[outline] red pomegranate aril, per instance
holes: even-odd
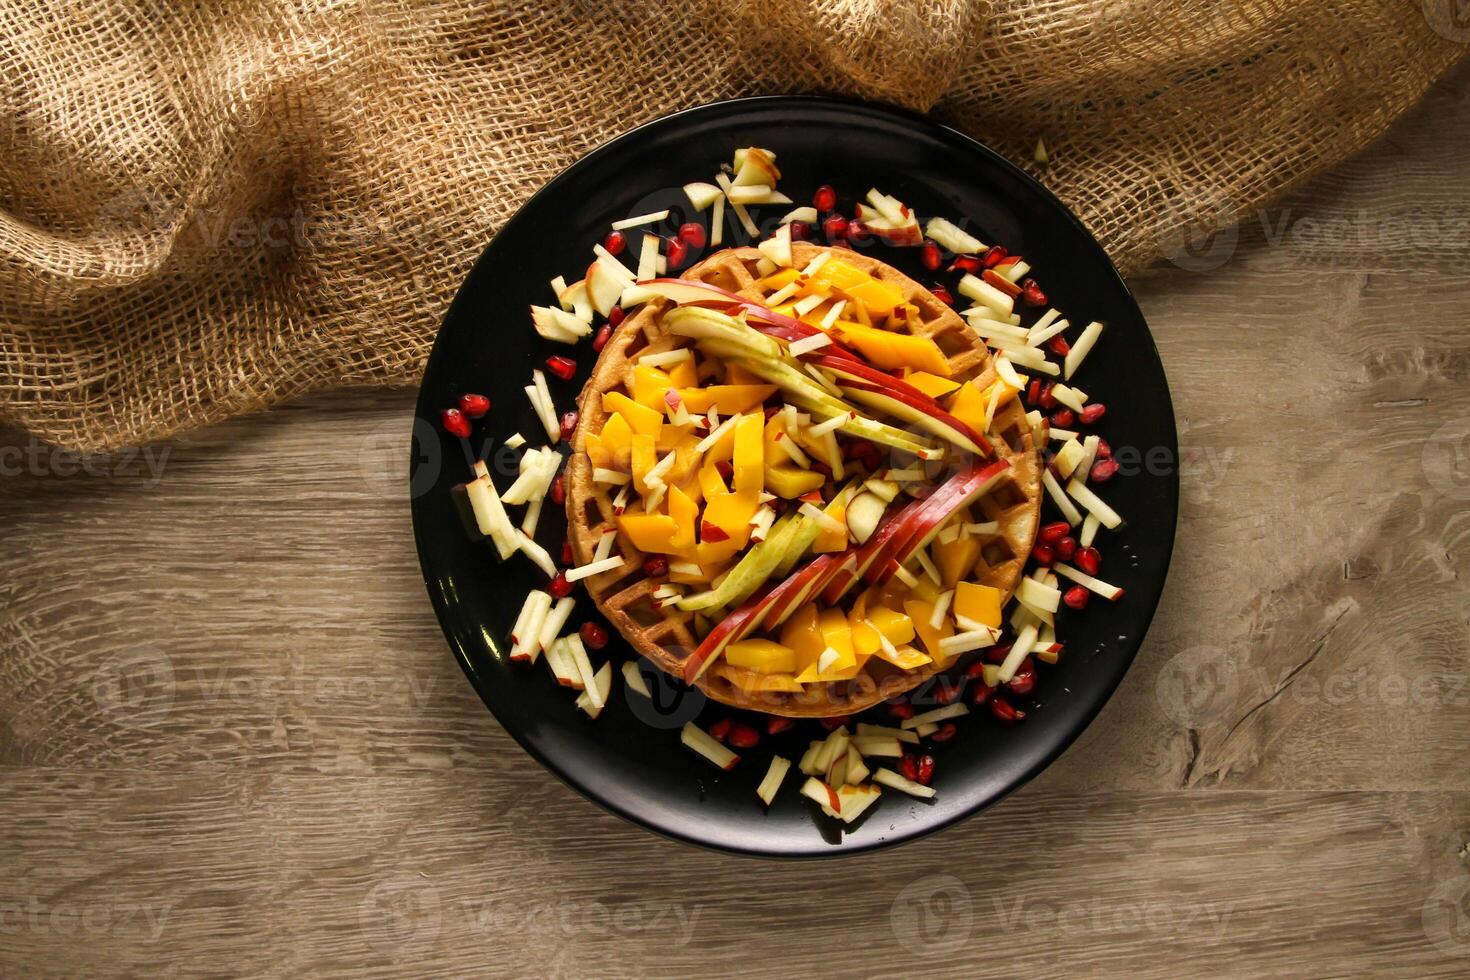
[[[1076,416],[1072,409],[1067,408],[1063,408],[1053,412],[1050,418],[1051,424],[1056,427],[1066,429],[1073,427],[1076,423]]]
[[[651,578],[661,577],[667,575],[669,571],[669,562],[667,558],[662,556],[652,556],[644,560],[643,567],[645,575]]]
[[[963,686],[960,682],[941,679],[936,682],[932,694],[934,704],[942,706],[949,705],[958,699],[963,690]]]
[[[1079,416],[1083,424],[1090,425],[1094,424],[1098,421],[1105,415],[1107,410],[1105,404],[1100,402],[1096,402],[1084,406]]]
[[[677,237],[691,248],[701,249],[705,246],[707,238],[704,226],[696,222],[689,222],[680,226]]]
[[[458,406],[461,412],[470,419],[479,419],[483,417],[490,411],[491,402],[488,397],[480,394],[468,393],[460,396]]]
[[[957,256],[951,264],[948,271],[953,272],[957,271],[968,274],[979,274],[984,267],[981,259],[975,256],[963,255],[965,256]]]
[[[835,209],[837,202],[837,195],[835,189],[829,185],[821,185],[814,194],[813,205],[819,212],[828,212]]]
[[[1003,663],[1012,648],[1012,644],[1006,644],[993,646],[985,650],[984,657],[986,662],[997,665]]]
[[[934,241],[926,239],[922,245],[920,255],[921,264],[929,271],[938,271],[942,264],[942,254],[939,247]]]
[[[1042,388],[1038,400],[1039,405],[1042,409],[1050,411],[1056,407],[1058,403],[1055,398],[1053,392],[1055,382],[1046,382]]]
[[[565,598],[571,594],[575,587],[574,583],[568,581],[563,571],[558,571],[556,575],[552,578],[548,586],[548,590],[552,596],[559,599]]]
[[[947,742],[954,738],[958,731],[957,726],[951,722],[945,722],[929,736],[932,742],[941,743]]]
[[[1038,539],[1044,544],[1053,544],[1070,533],[1070,525],[1065,521],[1055,521],[1043,525],[1038,534]]]
[[[951,307],[955,306],[955,300],[949,289],[942,284],[934,284],[930,290],[933,295],[942,302]]]
[[[608,325],[614,329],[618,328],[624,320],[626,316],[626,310],[619,305],[611,308],[608,315]]]
[[[564,474],[559,473],[554,479],[550,488],[550,495],[554,504],[561,505],[565,503],[566,495]]]
[[[810,223],[802,221],[793,221],[789,223],[790,227],[790,236],[793,241],[807,241],[811,239],[812,235],[812,227]]]
[[[1026,395],[1026,401],[1027,405],[1034,407],[1038,405],[1042,389],[1042,382],[1038,379],[1032,379],[1028,385]]]
[[[983,676],[984,661],[977,659],[969,664],[964,671],[964,675],[968,678],[972,680]]]
[[[441,427],[450,434],[462,438],[468,438],[471,433],[470,422],[459,408],[447,408],[441,414]]]
[[[1034,688],[1036,680],[1035,669],[1030,659],[1026,659],[1007,684],[1008,688],[1016,694],[1023,696],[1030,693]]]
[[[832,215],[823,220],[822,224],[823,232],[828,241],[833,242],[846,240],[848,228],[848,221],[840,215]]]
[[[913,717],[915,713],[914,709],[910,704],[904,703],[896,703],[888,706],[888,713],[894,718],[898,720],[906,720]]]
[[[673,270],[683,267],[688,258],[689,245],[678,237],[671,237],[666,240],[665,251],[668,269]]]
[[[1048,301],[1047,296],[1041,289],[1034,279],[1029,278],[1023,281],[1020,297],[1023,303],[1029,306],[1038,307],[1047,305]]]
[[[1022,292],[1021,288],[997,272],[991,269],[986,269],[982,274],[983,281],[998,290],[1013,298],[1019,296]]]
[[[990,702],[991,714],[1002,722],[1007,724],[1016,722],[1025,718],[1025,713],[1019,709],[1015,708],[1008,700],[1000,696],[996,696]]]
[[[1078,542],[1074,537],[1066,536],[1057,541],[1054,546],[1055,554],[1057,559],[1064,562],[1069,562],[1073,560],[1078,546]]]
[[[1069,344],[1065,337],[1058,335],[1050,340],[1047,344],[1049,350],[1057,356],[1065,358],[1069,354],[1071,349]]]
[[[900,759],[898,764],[900,773],[903,777],[911,781],[918,782],[918,768],[917,757],[911,754],[904,754]]]
[[[619,255],[625,250],[627,242],[626,235],[621,231],[613,230],[605,238],[603,242],[603,246],[607,251],[613,255]]]
[[[560,355],[553,355],[547,358],[546,363],[547,369],[562,380],[570,380],[574,377],[577,365],[575,361],[570,358]]]
[[[573,565],[574,561],[574,554],[570,541],[563,541],[561,548],[561,559],[563,564],[569,566]]]
[[[1100,552],[1094,547],[1078,548],[1075,558],[1075,565],[1088,575],[1095,575],[1100,571],[1101,559]]]
[[[758,746],[760,739],[760,734],[754,727],[741,723],[735,723],[729,731],[729,744],[735,748],[744,749],[750,749]]]
[[[728,718],[722,718],[711,724],[708,730],[709,734],[718,741],[723,742],[727,739],[733,727],[734,723],[732,719]]]
[[[1065,605],[1074,610],[1084,610],[1088,604],[1091,592],[1081,586],[1072,586],[1063,595],[1062,600]]]
[[[929,785],[932,780],[935,766],[935,761],[932,755],[926,753],[916,757],[916,776],[915,781],[923,785]]]
[[[579,418],[578,412],[572,411],[562,415],[560,421],[560,435],[563,440],[570,440],[576,428]]]
[[[983,683],[975,683],[970,689],[968,701],[973,705],[978,706],[986,704],[994,694],[996,689]]]
[[[998,265],[1007,258],[1009,253],[1003,246],[995,245],[990,248],[987,252],[984,259],[984,268],[993,268]]]
[[[1055,555],[1052,546],[1043,544],[1039,544],[1033,548],[1032,557],[1038,565],[1049,566],[1055,561]]]
[[[857,245],[867,244],[871,235],[865,224],[860,221],[853,219],[847,223],[846,234],[846,239],[850,244]]]
[[[794,720],[787,717],[773,715],[768,717],[766,725],[767,734],[774,736],[790,729],[794,726]]]
[[[1092,466],[1089,477],[1092,482],[1099,483],[1106,483],[1115,476],[1119,467],[1115,459],[1107,458],[1096,461]]]
[[[1103,438],[1099,437],[1096,454],[1098,459],[1108,459],[1112,457],[1112,452],[1110,444]]]
[[[612,333],[613,328],[611,324],[604,324],[596,333],[592,342],[592,349],[596,352],[601,352],[610,338]],[[618,311],[615,307],[613,312]]]
[[[822,718],[818,721],[824,729],[830,732],[847,724],[849,720],[849,716],[833,716],[835,717]]]
[[[609,641],[608,631],[598,623],[588,621],[582,624],[579,630],[579,634],[585,646],[593,650],[602,650]]]

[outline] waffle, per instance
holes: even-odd
[[[1001,533],[983,543],[980,558],[968,579],[999,589],[1008,602],[1017,584],[1036,535],[1042,493],[1040,456],[1018,397],[998,410],[989,434],[996,454],[1012,463],[1003,482],[970,506],[976,520],[999,521]],[[609,339],[580,398],[580,418],[567,471],[567,505],[571,546],[578,564],[590,562],[602,533],[616,528],[613,497],[607,486],[594,483],[584,435],[600,431],[606,419],[600,395],[621,385],[637,352],[661,335],[660,320],[672,303],[658,298],[627,319]],[[649,578],[641,571],[645,557],[621,534],[617,551],[629,559],[620,569],[591,577],[584,582],[601,612],[637,651],[670,675],[680,677],[682,665],[700,642],[693,615],[670,604],[660,609],[651,596],[664,581]],[[745,691],[711,669],[697,683],[711,698],[736,707],[792,717],[829,717],[851,714],[909,690],[947,668],[936,663],[905,672],[875,658],[852,680],[806,685],[801,693]],[[848,250],[836,250],[838,258],[898,288],[920,310],[921,322],[910,331],[932,338],[948,358],[954,380],[977,379],[982,389],[997,378],[988,350],[961,317],[916,282],[884,263]],[[701,281],[759,301],[764,298],[755,268],[762,255],[755,247],[718,251],[682,274],[685,279]],[[804,243],[793,244],[794,266],[802,268],[826,248]]]

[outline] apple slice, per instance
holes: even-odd
[[[848,528],[854,540],[859,544],[865,543],[876,529],[887,507],[887,502],[873,492],[863,492],[855,497],[848,506],[846,515]]]
[[[713,184],[705,182],[694,182],[684,185],[683,189],[694,208],[698,211],[704,211],[714,204],[716,200],[722,198],[723,194],[719,187]]]
[[[868,580],[881,584],[886,581],[920,549],[927,547],[952,514],[994,488],[1011,465],[1005,460],[999,460],[987,465],[978,465],[946,482],[927,499],[921,503],[925,505],[911,520],[909,525],[892,543],[892,551],[887,557],[869,568]]]
[[[617,305],[625,288],[626,284],[615,278],[609,270],[600,262],[595,262],[588,268],[585,280],[587,292],[593,306],[600,315],[607,317],[613,307]]]
[[[942,217],[936,217],[929,220],[925,228],[927,236],[943,247],[957,254],[977,255],[988,248],[978,239]]]
[[[707,759],[722,770],[729,771],[738,763],[740,757],[732,752],[706,732],[690,722],[686,722],[681,731],[681,743]]]
[[[756,794],[768,807],[772,802],[791,766],[790,760],[778,755],[772,757],[768,771],[756,790]]]
[[[897,389],[885,390],[877,385],[864,381],[849,380],[846,384],[840,386],[845,393],[857,401],[882,410],[890,415],[915,424],[966,451],[979,456],[994,456],[992,447],[988,440],[967,424],[938,406],[932,399],[916,399]]]
[[[789,224],[782,224],[772,237],[762,242],[757,246],[761,253],[767,257],[779,267],[786,268],[793,266],[791,242],[791,230]]]
[[[760,332],[789,342],[823,334],[821,330],[794,318],[777,313],[766,306],[724,289],[691,280],[661,278],[639,285],[652,293],[664,297],[681,306],[697,306],[721,308],[735,307],[749,314],[753,321],[751,326]],[[824,355],[856,360],[858,356],[848,348],[834,341],[832,345],[821,349]]]

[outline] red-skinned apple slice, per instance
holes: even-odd
[[[776,312],[761,304],[719,287],[689,280],[661,278],[642,284],[648,291],[664,297],[680,305],[714,307],[729,313],[728,307],[734,306],[748,314],[753,328],[767,335],[789,342],[825,333],[819,329],[801,321]],[[837,361],[858,361],[858,355],[834,339],[831,344],[819,349],[823,355]]]
[[[617,305],[621,297],[623,285],[613,279],[610,273],[596,261],[588,269],[585,281],[589,298],[595,310],[605,318],[613,307]]]
[[[966,423],[946,411],[936,400],[898,378],[862,362],[855,363],[837,359],[826,361],[819,357],[812,362],[838,375],[840,384],[844,379],[849,383],[845,386],[869,396],[868,401],[896,416],[921,425],[958,446],[983,457],[994,455],[992,446],[987,439]],[[871,396],[882,396],[882,402]]]
[[[993,488],[1011,464],[1006,460],[999,460],[984,466],[977,466],[948,481],[923,502],[924,507],[893,540],[886,554],[867,568],[867,579],[877,585],[885,582],[917,551],[930,543],[949,516]]]

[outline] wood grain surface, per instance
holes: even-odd
[[[81,461],[11,433],[0,455],[0,976],[215,975],[736,977],[754,975],[1470,975],[1470,170],[1470,70],[1462,69],[1365,155],[1135,285],[1172,379],[1183,453],[1180,537],[1164,602],[1137,663],[1106,710],[1062,760],[1004,803],[929,840],[837,863],[767,863],[712,854],[663,841],[586,803],[527,758],[482,707],[450,656],[423,593],[401,484],[411,393],[346,393],[313,399],[126,457]]]

